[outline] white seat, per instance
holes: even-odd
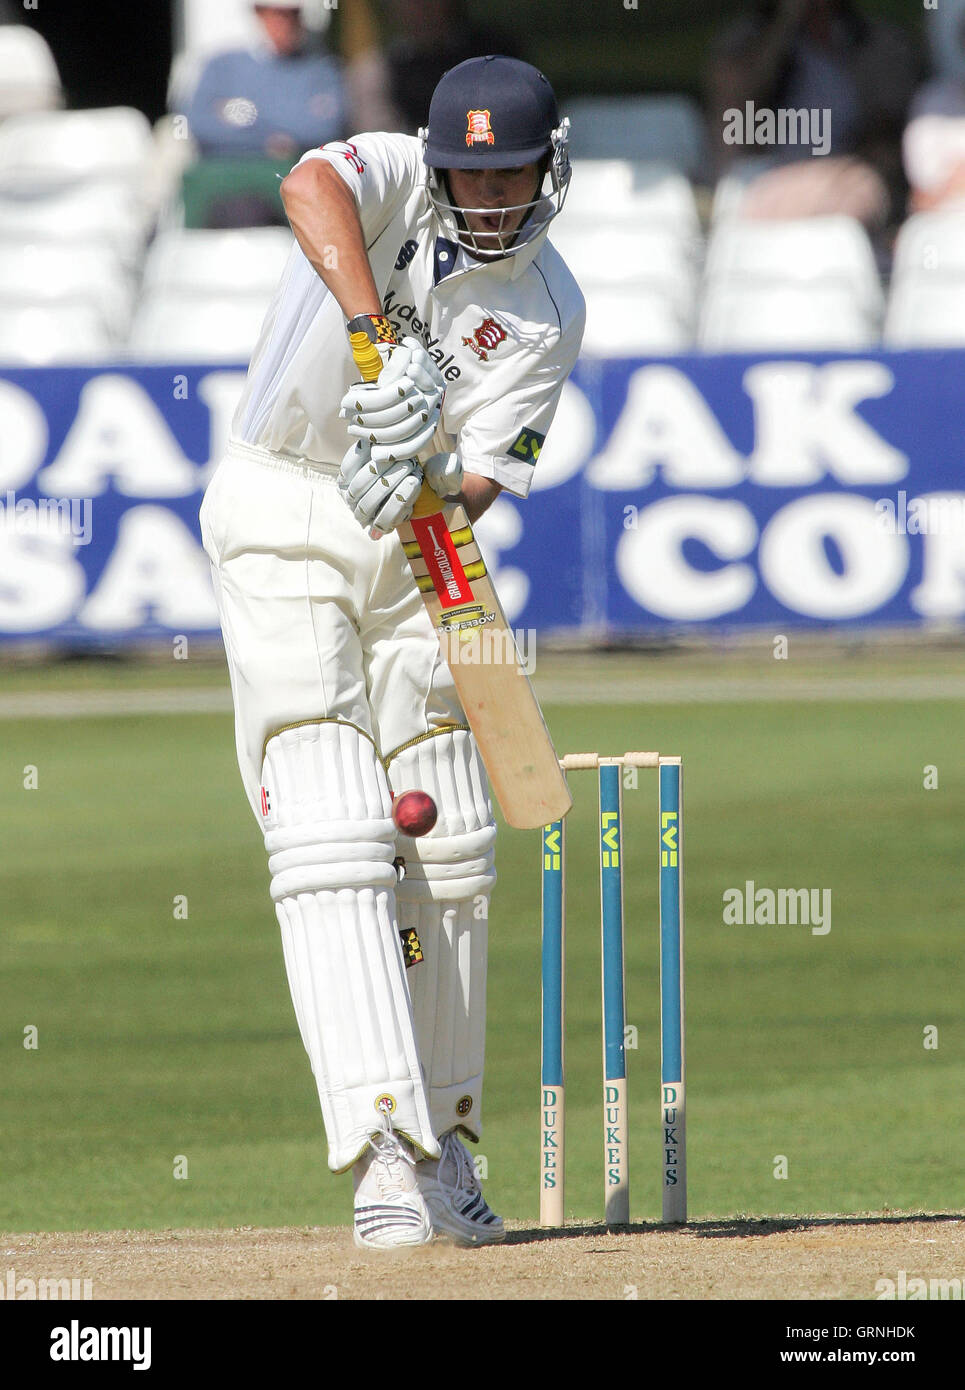
[[[935,281],[965,275],[965,201],[957,201],[935,211],[915,214],[908,218],[901,227],[896,241],[892,269],[892,285],[909,278]]]
[[[775,221],[727,221],[713,230],[707,249],[705,272],[707,284],[742,281],[763,285],[835,285],[850,290],[866,315],[879,319],[883,308],[883,293],[874,254],[868,235],[858,221],[842,215]]]
[[[0,240],[47,241],[72,244],[97,243],[106,244],[120,257],[126,267],[132,267],[139,262],[146,233],[145,222],[141,209],[125,187],[97,181],[27,196],[0,193]]]
[[[848,285],[792,284],[760,285],[753,282],[711,282],[705,290],[698,332],[698,344],[703,351],[814,350],[867,350],[877,345],[878,333],[873,319],[864,313]]]
[[[683,353],[693,349],[694,335],[692,324],[670,297],[651,286],[628,286],[621,289],[592,289],[586,294],[587,316],[582,351],[583,355],[604,357],[646,355],[667,355]]]
[[[965,342],[965,202],[956,202],[933,212],[914,214],[902,225],[896,243],[883,337],[888,346],[957,346]]]
[[[886,312],[883,334],[884,345],[891,347],[957,347],[965,345],[965,277],[958,280],[937,282],[906,281],[893,285]]]
[[[566,112],[571,121],[571,151],[574,158],[649,160],[664,162],[694,178],[703,178],[707,167],[707,136],[702,110],[694,99],[686,95],[671,94],[624,97],[583,98],[567,103]]]
[[[43,191],[90,179],[122,181],[136,187],[145,182],[153,147],[151,125],[142,112],[126,106],[76,111],[47,111],[11,117],[0,126],[0,190]]]
[[[654,285],[674,301],[686,315],[693,316],[696,293],[697,272],[689,245],[669,229],[649,226],[611,226],[601,223],[595,229],[561,224],[552,234],[552,240],[586,295],[593,289],[629,285]]]
[[[116,351],[102,319],[90,305],[63,305],[59,306],[43,306],[5,307],[0,314],[0,362],[6,365],[40,366],[58,364],[86,364],[110,359]]]
[[[45,39],[36,30],[24,25],[0,25],[0,118],[6,118],[16,114],[56,108],[62,104],[63,95],[60,77],[54,57]]]
[[[699,217],[692,187],[685,175],[667,165],[655,162],[614,159],[574,161],[571,181],[563,211],[555,227],[577,222],[598,225],[602,220],[611,224],[658,225],[673,228],[682,236],[696,238],[699,234]]]
[[[157,237],[146,257],[144,271],[144,289],[152,293],[162,290],[195,290],[230,293],[271,292],[277,285],[293,244],[293,236],[287,229],[278,227],[260,227],[251,229],[217,230],[194,229],[165,232]]]
[[[7,306],[31,304],[53,307],[69,304],[85,304],[94,308],[112,337],[123,338],[129,325],[132,306],[132,287],[115,254],[105,245],[78,245],[50,242],[30,243],[0,242],[0,302],[5,313]]]
[[[268,297],[262,294],[254,296],[214,296],[202,298],[195,294],[158,293],[147,297],[136,310],[127,346],[127,355],[130,360],[144,362],[190,361],[246,364],[256,344],[266,312]]]

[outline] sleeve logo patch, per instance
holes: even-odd
[[[545,435],[528,428],[523,428],[514,442],[508,450],[509,455],[535,465],[545,439]]]
[[[365,163],[359,155],[356,145],[352,142],[332,141],[320,147],[324,151],[339,154],[349,162],[358,174],[363,174],[365,167]]]

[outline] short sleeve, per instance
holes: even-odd
[[[458,434],[458,452],[465,471],[493,479],[519,498],[528,496],[541,449],[554,418],[564,386],[576,361],[582,339],[585,315],[581,312],[572,321],[553,351],[522,378],[517,388],[478,408],[465,421]]]
[[[360,220],[367,239],[371,240],[378,236],[401,209],[424,178],[420,141],[414,137],[378,132],[357,135],[346,141],[334,141],[307,152],[298,163],[320,157],[330,162],[352,190],[359,208]]]

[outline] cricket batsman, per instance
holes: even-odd
[[[280,186],[296,241],[256,345],[227,448],[202,501],[202,537],[212,565],[235,708],[237,753],[247,797],[263,834],[294,1012],[315,1079],[334,1173],[353,1172],[355,1244],[376,1250],[423,1244],[440,1235],[466,1247],[499,1242],[505,1228],[484,1199],[465,1140],[481,1136],[489,895],[494,884],[495,825],[485,769],[396,531],[410,516],[424,484],[479,518],[503,488],[525,499],[540,449],[582,342],[583,296],[546,235],[569,186],[567,131],[548,80],[529,64],[498,55],[461,62],[440,79],[420,137],[370,132],[307,152]],[[439,810],[432,833],[414,839],[396,832],[391,797],[412,788],[429,793]],[[361,382],[349,335],[382,358],[378,378]]]

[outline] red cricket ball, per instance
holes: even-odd
[[[422,791],[412,790],[396,796],[393,801],[392,814],[394,822],[400,831],[409,837],[417,837],[427,834],[435,825],[437,818],[437,806],[429,795]]]

